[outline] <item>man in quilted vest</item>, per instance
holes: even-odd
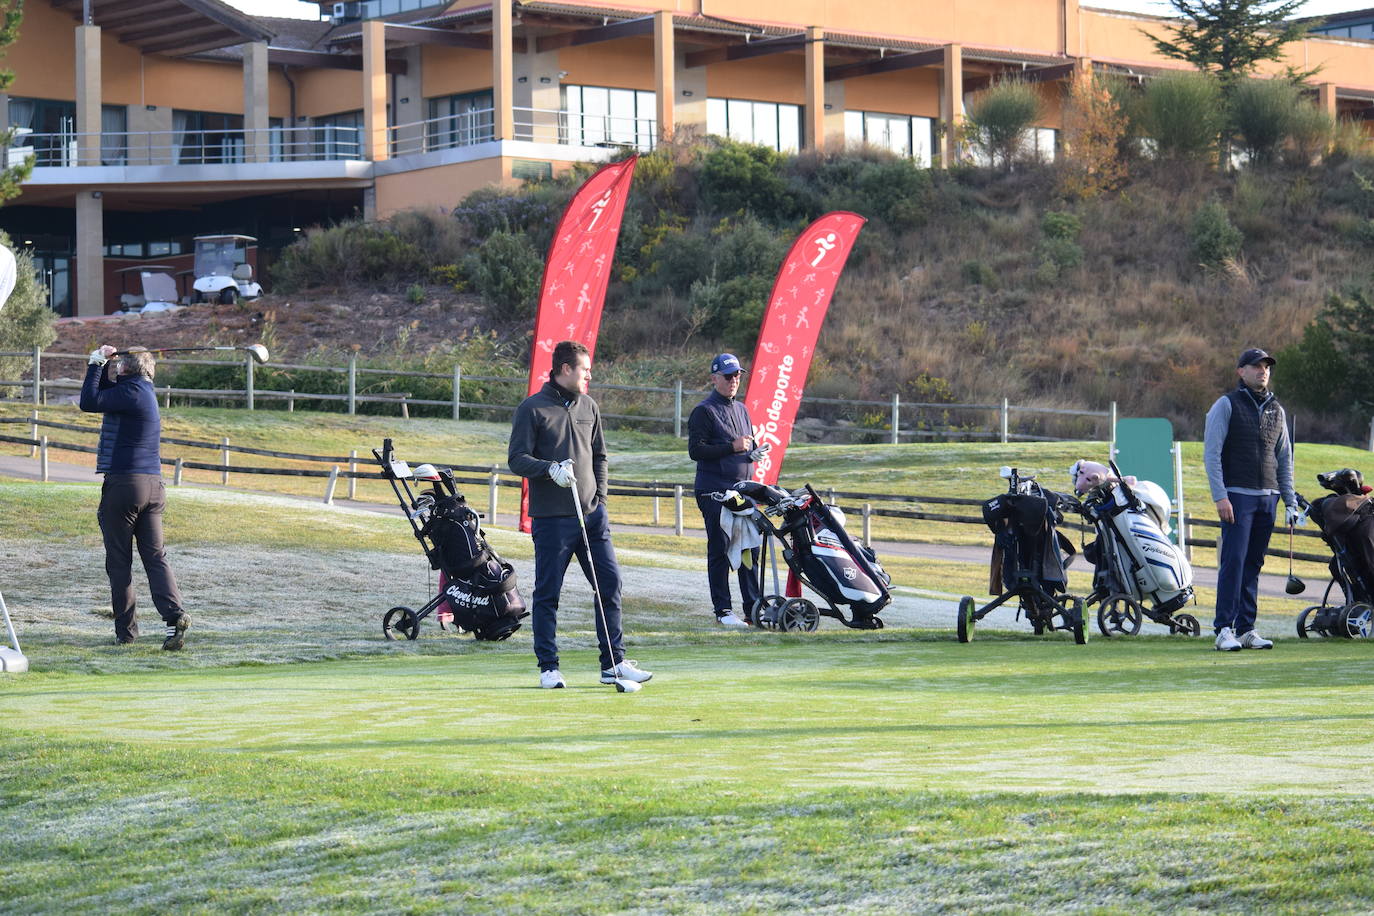
[[[1215,627],[1217,650],[1270,649],[1274,644],[1256,633],[1258,579],[1275,522],[1276,505],[1280,494],[1287,509],[1287,524],[1295,524],[1300,517],[1293,485],[1292,451],[1284,410],[1268,387],[1275,360],[1261,348],[1243,350],[1237,363],[1238,386],[1218,399],[1207,413],[1204,438],[1204,463],[1221,525]]]
[[[160,415],[152,382],[155,366],[152,353],[136,348],[120,359],[109,361],[117,349],[107,345],[92,351],[79,402],[81,411],[103,413],[97,456],[97,472],[104,475],[98,518],[104,541],[117,644],[131,644],[139,634],[132,580],[132,554],[135,540],[148,579],[152,600],[165,624],[164,650],[181,650],[190,620],[183,609],[180,594],[164,550],[162,520],[166,500],[160,460]]]

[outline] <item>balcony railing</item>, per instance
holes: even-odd
[[[30,157],[35,166],[63,168],[82,165],[125,166],[207,165],[267,161],[271,162],[353,160],[363,159],[362,128],[328,125],[301,127],[276,127],[259,130],[104,132],[98,135],[69,132],[50,134],[29,133],[15,138],[14,143],[6,152],[6,165],[15,165]],[[79,149],[88,136],[98,148],[99,163],[84,160]]]
[[[514,108],[514,140],[562,145],[606,147],[632,147],[644,151],[652,150],[657,136],[656,119],[581,113],[550,109]],[[391,154],[397,157],[468,146],[491,141],[495,138],[495,111],[487,108],[389,127]]]

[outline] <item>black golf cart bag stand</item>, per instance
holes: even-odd
[[[1308,638],[1312,635],[1343,638],[1367,638],[1374,634],[1374,496],[1368,492],[1358,471],[1348,468],[1316,475],[1318,482],[1332,493],[1312,501],[1308,507],[1309,516],[1318,524],[1323,539],[1333,552],[1328,565],[1332,578],[1325,591],[1321,604],[1305,608],[1297,617],[1296,628],[1299,638]]]
[[[752,481],[740,481],[732,489],[754,505],[750,518],[763,536],[757,573],[762,598],[746,612],[749,623],[765,629],[812,631],[818,628],[820,616],[832,617],[852,629],[882,629],[884,623],[878,615],[891,601],[890,580],[870,549],[856,544],[810,483],[790,494],[781,488]],[[776,557],[779,548],[792,576],[822,598],[823,607],[803,597],[779,594]],[[771,559],[774,587],[771,594],[764,586]],[[840,608],[847,605],[851,611],[848,617]]]
[[[391,439],[385,439],[382,449],[372,451],[402,507],[432,569],[441,571],[446,579],[439,593],[417,610],[402,606],[390,608],[383,617],[383,634],[390,641],[400,636],[412,641],[419,636],[419,622],[446,603],[460,632],[470,632],[478,640],[497,641],[506,639],[521,627],[520,620],[529,614],[518,590],[515,570],[491,549],[480,526],[480,515],[472,510],[457,490],[451,469],[423,467],[426,475],[420,479],[405,462],[396,459]],[[422,479],[433,487],[416,493],[410,483]]]
[[[1020,476],[1015,468],[1002,468],[1002,476],[1009,481],[1009,492],[986,502],[983,507],[984,520],[994,535],[990,591],[998,596],[980,608],[970,595],[960,599],[956,634],[960,643],[970,643],[976,623],[1013,598],[1018,599],[1018,619],[1023,613],[1037,635],[1056,630],[1070,631],[1077,645],[1088,641],[1083,616],[1084,599],[1067,594],[1066,562],[1077,552],[1072,543],[1054,527],[1062,522],[1062,506],[1071,505],[1071,500],[1039,486],[1032,476]]]

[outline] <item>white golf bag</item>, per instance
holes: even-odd
[[[1187,604],[1193,596],[1191,566],[1181,550],[1168,539],[1170,501],[1161,487],[1148,481],[1141,481],[1132,486],[1118,482],[1102,484],[1083,504],[1098,532],[1099,540],[1096,561],[1113,580],[1112,585],[1139,601],[1153,604],[1156,612],[1167,615]]]

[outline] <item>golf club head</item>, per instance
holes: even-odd
[[[262,364],[266,363],[269,358],[269,353],[266,347],[260,344],[254,344],[246,347],[245,348],[257,363]]]
[[[616,678],[614,682],[618,692],[623,693],[637,692],[641,690],[642,686],[640,683],[622,678]]]
[[[1303,593],[1306,588],[1305,582],[1296,576],[1289,575],[1285,585],[1285,592],[1290,595],[1295,595]]]

